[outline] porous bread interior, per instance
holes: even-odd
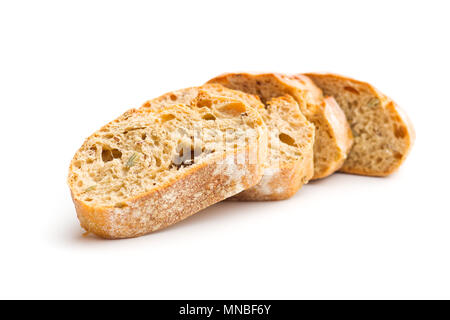
[[[258,113],[240,101],[227,98],[201,96],[193,101],[194,106],[174,105],[158,110],[130,110],[89,137],[75,155],[70,167],[68,181],[75,198],[93,206],[114,207],[124,207],[127,201],[139,195],[156,190],[169,181],[173,181],[190,170],[194,170],[205,162],[223,158],[224,152],[245,148],[244,144],[258,138],[260,127],[264,124]]]
[[[302,156],[302,151],[310,142],[314,137],[314,129],[311,130],[311,125],[300,111],[297,103],[290,95],[279,96],[267,102],[266,107],[261,101],[259,97],[255,95],[246,93],[240,90],[234,90],[215,83],[209,83],[199,87],[193,87],[170,92],[148,102],[144,106],[156,108],[166,106],[171,103],[180,103],[189,104],[200,92],[238,99],[248,104],[259,112],[263,119],[269,129],[269,149],[268,160],[266,164],[268,168],[276,168],[280,165],[285,166],[290,162],[295,161]]]
[[[232,98],[235,99],[240,100],[257,110],[264,109],[264,105],[258,97],[254,95],[248,94],[238,90],[233,90],[225,87],[219,84],[213,84],[205,84],[199,87],[191,87],[170,92],[149,101],[145,103],[143,107],[146,108],[150,107],[155,108],[164,107],[171,104],[190,104],[197,96],[200,91],[206,92],[212,95]]]
[[[342,168],[343,171],[372,174],[380,174],[389,173],[395,169],[399,163],[406,157],[409,145],[409,135],[403,121],[390,109],[385,106],[393,102],[368,84],[338,77],[331,75],[309,75],[318,86],[323,90],[324,94],[333,96],[344,112],[351,127],[354,138],[354,143],[350,153]]]
[[[290,163],[295,162],[302,158],[306,149],[309,149],[314,140],[314,128],[312,124],[308,122],[304,116],[300,111],[296,102],[292,97],[287,95],[273,98],[267,102],[265,109],[259,111],[269,129],[269,153],[267,167],[275,169],[288,166]]]
[[[251,94],[256,95],[265,103],[273,98],[289,94],[297,101],[301,111],[309,121],[313,123],[315,127],[314,160],[314,166],[315,176],[321,177],[323,172],[327,172],[330,165],[330,161],[335,162],[342,156],[336,145],[335,137],[330,134],[331,130],[321,111],[325,107],[321,91],[306,77],[293,77],[269,74],[230,74],[210,80],[231,89],[238,90]],[[293,86],[304,87],[296,89]]]

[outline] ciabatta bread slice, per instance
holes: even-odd
[[[290,95],[273,98],[268,101],[265,108],[259,111],[262,116],[269,130],[269,144],[268,157],[263,178],[257,185],[236,195],[232,199],[245,201],[266,200],[281,200],[286,199],[292,196],[305,184],[311,179],[314,173],[314,166],[313,151],[315,130],[314,125],[310,123],[300,111],[297,103]]]
[[[259,184],[231,198],[244,201],[280,200],[289,198],[293,195],[306,183],[311,179],[314,172],[313,152],[314,136],[314,126],[308,122],[299,109],[297,102],[291,96],[284,96],[271,99],[265,106],[257,96],[251,95],[238,90],[229,89],[219,84],[206,84],[200,87],[192,87],[167,93],[144,104],[143,108],[160,108],[172,103],[191,104],[194,99],[201,93],[230,97],[243,101],[256,109],[262,116],[269,130],[269,152],[264,176]]]
[[[323,90],[324,94],[333,96],[345,113],[354,135],[354,144],[348,158],[341,169],[342,172],[374,176],[386,176],[397,170],[407,157],[415,139],[415,134],[412,124],[404,112],[389,98],[368,83],[335,74],[321,74],[309,73],[308,76]]]
[[[313,179],[323,178],[331,174],[340,168],[343,164],[351,147],[353,139],[351,131],[343,112],[335,102],[331,99],[324,99],[321,91],[311,80],[306,77],[295,75],[285,75],[273,73],[263,73],[259,74],[247,73],[228,73],[212,79],[207,83],[219,83],[228,88],[238,90],[259,96],[264,104],[273,98],[289,94],[298,102],[301,111],[309,121],[313,123],[316,129],[314,148],[314,174]]]
[[[78,217],[83,228],[105,238],[123,238],[139,236],[171,225],[217,202],[234,195],[257,184],[263,175],[264,163],[267,156],[267,129],[259,113],[239,100],[221,97],[210,98],[198,97],[192,106],[174,105],[156,110],[146,109],[130,110],[89,137],[75,155],[70,166],[68,181]]]

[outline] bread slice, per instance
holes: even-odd
[[[313,155],[314,133],[314,126],[308,122],[299,109],[297,102],[290,96],[283,96],[272,99],[265,106],[257,96],[247,94],[241,91],[228,89],[219,84],[206,84],[200,87],[192,87],[167,93],[144,104],[143,108],[160,108],[172,103],[190,104],[201,93],[230,97],[243,101],[256,109],[262,116],[269,130],[269,152],[264,176],[259,184],[235,196],[230,200],[254,201],[287,199],[293,195],[306,183],[311,179],[314,172]]]
[[[314,174],[313,179],[317,179],[325,177],[331,174],[340,168],[343,164],[351,147],[353,139],[350,128],[343,112],[335,102],[331,99],[324,99],[321,91],[309,78],[299,75],[285,75],[273,73],[262,73],[258,74],[246,73],[228,73],[212,79],[207,83],[218,83],[231,89],[240,90],[247,93],[254,94],[260,97],[263,103],[266,103],[273,98],[288,94],[294,98],[308,121],[312,122],[316,128],[314,148]]]
[[[300,111],[297,103],[290,95],[273,98],[267,102],[266,108],[259,110],[269,130],[269,146],[268,157],[263,177],[257,185],[236,195],[232,199],[245,201],[266,200],[281,200],[286,199],[292,196],[305,184],[311,179],[314,173],[313,147],[315,130],[314,125],[307,121],[305,117]]]
[[[142,108],[138,110],[132,109],[91,135],[76,153],[70,165],[68,182],[81,226],[88,231],[105,238],[123,238],[139,236],[174,224],[212,204],[234,195],[257,184],[263,175],[265,160],[267,156],[267,129],[259,113],[240,101],[228,98],[198,96],[190,106],[174,105],[156,110]]]
[[[344,111],[349,122],[354,136],[354,145],[348,157],[340,171],[349,173],[374,176],[386,176],[397,170],[406,158],[413,144],[415,137],[415,133],[412,125],[406,114],[389,98],[368,83],[335,74],[318,74],[312,73],[307,75],[322,89],[325,94],[333,96]]]

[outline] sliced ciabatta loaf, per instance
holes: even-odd
[[[342,172],[375,176],[386,176],[398,169],[406,158],[413,144],[415,137],[413,126],[404,112],[389,98],[368,83],[335,74],[312,74],[306,74],[323,90],[324,94],[333,96],[345,113],[354,135],[354,144],[348,158],[341,169]]]
[[[313,150],[315,129],[313,124],[306,120],[305,116],[300,111],[297,103],[290,95],[273,98],[267,102],[266,108],[259,110],[269,130],[269,144],[268,157],[263,178],[257,185],[238,194],[231,198],[237,200],[250,201],[259,200],[281,200],[286,199],[292,196],[305,184],[311,179],[314,173],[314,167]]]
[[[219,84],[206,84],[200,87],[192,87],[167,93],[144,104],[143,108],[160,108],[172,103],[190,104],[201,93],[230,97],[243,101],[256,109],[263,117],[269,132],[269,152],[264,176],[259,184],[248,190],[244,191],[231,199],[247,201],[266,200],[282,200],[290,197],[312,178],[314,171],[313,155],[314,133],[314,126],[308,122],[299,109],[297,102],[291,96],[283,96],[272,99],[265,106],[258,97],[238,90],[229,89]]]
[[[314,148],[314,175],[313,179],[323,178],[331,174],[340,168],[345,160],[352,144],[352,136],[350,128],[343,112],[335,102],[330,99],[324,99],[321,91],[311,80],[306,77],[294,75],[286,75],[271,73],[263,73],[259,74],[247,73],[228,73],[212,79],[207,83],[219,83],[226,87],[259,96],[264,103],[273,98],[289,94],[298,102],[301,111],[306,117],[308,121],[312,122],[316,128]]]
[[[267,129],[260,115],[252,108],[238,100],[221,97],[212,98],[200,96],[193,100],[194,106],[174,105],[156,110],[147,109],[131,110],[105,126],[88,138],[76,153],[70,165],[68,181],[79,220],[83,228],[104,238],[122,238],[139,236],[171,225],[212,204],[234,195],[257,184],[263,175],[265,160],[267,156]]]

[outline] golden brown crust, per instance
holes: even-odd
[[[384,177],[396,171],[406,159],[415,141],[415,131],[411,121],[404,111],[391,99],[379,91],[369,83],[336,74],[326,73],[323,74],[311,73],[304,74],[309,77],[321,88],[320,79],[331,79],[345,83],[350,83],[356,88],[363,88],[365,92],[375,97],[381,101],[380,107],[383,114],[387,116],[392,122],[396,123],[397,130],[401,131],[404,142],[404,146],[400,157],[395,160],[390,166],[380,171],[367,167],[358,167],[351,165],[350,161],[346,161],[340,170],[342,172],[361,175],[375,176]],[[352,116],[347,112],[347,117],[351,122]]]
[[[135,196],[129,196],[119,203],[111,204],[99,204],[83,198],[83,192],[76,192],[73,176],[73,168],[78,151],[71,163],[68,180],[73,200],[80,223],[83,228],[101,237],[112,239],[135,237],[163,228],[182,220],[204,208],[217,202],[223,200],[257,184],[262,177],[267,153],[267,130],[260,115],[253,109],[246,105],[246,115],[253,120],[255,135],[249,143],[235,145],[235,147],[211,154],[207,160],[184,168],[178,174],[167,177],[159,186],[147,188]],[[156,110],[141,109],[137,110],[131,110],[110,123],[114,124],[118,121],[128,121],[128,115],[135,113],[164,113],[167,109],[163,108]],[[178,109],[191,110],[181,106],[172,105],[169,109]],[[97,136],[98,131],[91,136]],[[238,100],[228,99],[232,102]]]
[[[314,124],[316,128],[316,139],[314,147],[315,165],[315,171],[312,179],[316,179],[323,178],[338,170],[342,166],[353,143],[353,139],[349,125],[346,120],[345,115],[338,105],[329,105],[325,102],[321,91],[309,78],[302,75],[287,75],[276,73],[227,73],[218,76],[208,81],[208,83],[218,83],[223,85],[232,89],[240,89],[247,93],[257,94],[265,102],[270,98],[286,94],[291,95],[298,103],[302,112],[310,122]],[[233,84],[233,80],[237,78],[245,78],[255,80],[259,88],[264,88],[264,82],[270,80],[277,85],[278,92],[273,92],[273,96],[269,96],[265,93],[259,92],[251,92],[252,88],[239,88]],[[321,157],[319,166],[319,155],[322,155],[325,148],[331,156]],[[327,137],[327,143],[323,137]]]
[[[213,204],[229,197],[243,190],[251,187],[259,182],[263,173],[263,165],[265,158],[265,150],[267,142],[261,137],[257,145],[249,146],[244,150],[198,167],[185,173],[182,177],[168,183],[157,190],[134,198],[126,202],[127,206],[122,208],[110,207],[100,207],[90,206],[72,196],[81,226],[86,230],[104,238],[112,239],[136,237],[164,228],[184,219],[197,212]],[[245,155],[246,161],[236,160]],[[252,165],[250,159],[257,159],[256,163]]]

